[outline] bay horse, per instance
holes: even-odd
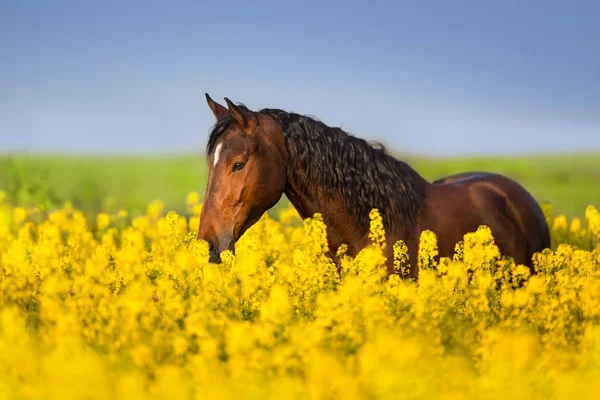
[[[409,278],[418,278],[417,256],[420,235],[423,230],[432,230],[437,236],[439,257],[452,257],[456,243],[462,240],[464,234],[476,231],[480,225],[489,226],[502,255],[512,257],[516,263],[528,266],[533,273],[532,255],[550,246],[549,230],[542,210],[531,194],[514,181],[497,173],[470,172],[449,177],[430,183],[406,163],[389,155],[383,146],[372,144],[337,127],[331,127],[314,118],[278,109],[264,109],[252,111],[242,104],[234,104],[225,97],[227,107],[217,103],[206,93],[207,103],[217,120],[209,135],[206,149],[209,172],[198,232],[198,240],[204,240],[209,244],[211,262],[220,263],[220,254],[226,250],[234,251],[236,241],[269,209],[285,194],[303,219],[320,212],[326,225],[330,256],[336,262],[335,255],[340,245],[347,244],[347,254],[354,256],[369,243],[370,211],[375,207],[381,212],[388,243],[393,244],[401,238],[409,248]],[[392,245],[385,247],[387,275],[394,273]]]

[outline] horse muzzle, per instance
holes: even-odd
[[[208,241],[209,247],[209,262],[217,264],[221,263],[221,253],[229,249],[235,255],[235,240],[232,238],[222,238],[225,240],[219,240],[217,244],[213,243],[213,241]]]

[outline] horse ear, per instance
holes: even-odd
[[[206,99],[209,106],[217,120],[221,118],[228,110],[223,106],[218,103],[217,103],[210,97],[208,93],[205,93]]]
[[[244,130],[248,133],[252,133],[254,129],[258,124],[257,119],[253,112],[245,110],[237,106],[231,102],[231,100],[226,97],[225,100],[228,106],[230,112],[234,118]]]

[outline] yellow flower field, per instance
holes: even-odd
[[[222,265],[208,264],[208,245],[195,239],[201,207],[197,193],[188,197],[189,212],[184,217],[163,209],[161,202],[150,203],[146,215],[130,220],[125,210],[115,215],[98,214],[95,221],[86,221],[82,213],[69,207],[46,214],[39,210],[18,208],[0,200],[0,399],[228,398],[409,399],[572,399],[597,398],[600,394],[600,213],[591,205],[586,211],[586,221],[556,216],[546,207],[555,249],[537,255],[537,275],[528,276],[529,270],[501,257],[486,226],[464,237],[453,258],[435,263],[436,235],[423,233],[418,261],[421,271],[418,283],[400,279],[407,256],[404,243],[387,243],[378,211],[371,212],[371,245],[355,258],[343,257],[341,273],[327,257],[326,229],[318,215],[302,222],[293,209],[285,210],[276,221],[265,215],[238,243],[235,256],[226,251]],[[393,245],[398,276],[383,280],[381,247]]]

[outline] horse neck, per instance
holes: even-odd
[[[334,254],[342,243],[348,245],[349,254],[355,254],[369,243],[368,228],[358,226],[352,215],[345,200],[338,194],[327,193],[306,179],[305,172],[299,164],[291,160],[287,169],[287,180],[285,194],[297,211],[302,219],[313,217],[315,213],[320,213],[327,228],[327,235],[330,251]],[[412,225],[404,225],[404,221],[394,220],[393,232],[387,231],[388,236],[402,238],[410,232]],[[424,187],[429,186],[428,182],[414,171],[414,179]],[[390,210],[393,214],[395,209]]]
[[[266,112],[282,124],[282,128],[285,138],[287,157],[286,173],[287,179],[285,194],[303,219],[311,217],[316,213],[320,213],[326,223],[330,248],[335,248],[338,243],[362,245],[368,244],[368,219],[362,218],[355,220],[356,211],[349,209],[347,196],[357,192],[350,189],[361,185],[360,179],[337,181],[342,185],[353,185],[345,188],[322,188],[314,181],[315,177],[308,178],[309,173],[304,168],[308,168],[306,160],[300,160],[297,155],[307,155],[312,158],[316,150],[303,147],[313,139],[305,137],[304,124],[294,120],[296,115],[290,118],[290,114],[280,110],[267,110]],[[373,207],[379,208],[384,214],[384,222],[389,233],[392,229],[401,235],[408,230],[413,229],[414,219],[418,208],[424,205],[424,193],[429,183],[404,162],[398,162],[396,166],[388,165],[389,168],[397,168],[395,176],[390,178],[390,171],[377,177],[372,176],[374,169],[366,179],[380,178],[382,184],[387,183],[389,192],[390,180],[397,179],[394,190],[402,196],[390,199],[391,205],[382,205],[382,198],[374,200]],[[352,173],[363,173],[356,170],[356,165],[338,165],[338,169]],[[369,212],[363,204],[360,212]],[[322,163],[322,160],[313,159],[309,162]],[[391,156],[386,162],[393,165]],[[406,190],[406,196],[401,194]],[[349,150],[354,146],[348,146]]]
[[[302,219],[311,218],[317,213],[320,213],[326,226],[328,245],[331,253],[335,254],[339,246],[344,243],[349,246],[350,253],[354,251],[357,243],[361,243],[365,240],[354,227],[354,222],[346,205],[342,198],[332,195],[324,193],[315,187],[308,187],[304,184],[302,184],[307,181],[300,178],[301,171],[288,168],[287,182],[285,194],[289,200],[298,212]]]

